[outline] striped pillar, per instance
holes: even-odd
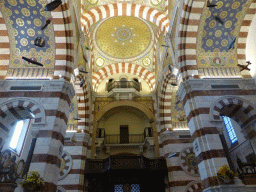
[[[197,169],[195,173],[195,171],[188,168],[185,173],[182,167],[182,163],[184,163],[181,159],[186,157],[181,156],[181,152],[185,147],[185,149],[191,147],[192,147],[191,139],[190,138],[182,139],[178,136],[181,135],[190,135],[189,131],[174,131],[170,132],[167,132],[160,134],[159,138],[161,143],[159,147],[163,150],[160,151],[162,151],[161,156],[166,158],[168,171],[169,187],[170,191],[185,191],[186,188],[189,183],[195,180],[198,180],[198,175]],[[176,154],[169,158],[168,157],[168,156],[174,154]]]
[[[8,34],[7,28],[5,22],[5,21],[1,12],[0,10],[0,79],[4,79],[7,73],[8,65],[9,65],[10,53],[10,46]]]
[[[218,130],[216,126],[210,123],[209,118],[210,109],[211,101],[206,102],[203,98],[195,98],[192,91],[188,88],[189,82],[182,84],[178,93],[184,105],[184,109],[187,117],[188,126],[193,139],[193,145],[194,149],[197,159],[200,175],[203,182],[205,188],[219,185],[216,175],[218,168],[225,164],[228,164],[222,144],[220,139]]]
[[[251,89],[255,84],[253,80],[246,80],[242,79],[228,80],[220,79],[222,80],[190,80],[181,84],[178,94],[183,102],[184,108],[186,114],[188,125],[190,129],[190,133],[192,136],[194,151],[197,159],[201,180],[207,192],[213,190],[213,187],[222,188],[218,179],[217,178],[217,172],[220,167],[228,163],[221,141],[219,135],[223,129],[223,125],[219,115],[221,110],[226,103],[222,101],[223,99],[239,106],[242,102],[235,101],[234,99],[227,99],[229,98],[233,98],[237,95],[240,97],[248,98],[248,95],[255,96],[254,90],[243,91],[241,90],[218,90],[211,88],[211,84],[222,84],[220,85],[231,83],[247,85],[252,84]],[[241,121],[240,126],[247,125],[251,123],[255,120],[254,113],[250,113],[246,118]],[[251,112],[253,108],[246,106],[240,106],[249,114],[249,108]],[[243,190],[236,185],[230,185],[234,191]],[[220,103],[218,105],[218,99],[220,99]]]
[[[44,82],[46,87],[38,93],[32,93],[37,96],[36,100],[40,100],[39,101],[45,111],[45,124],[32,124],[32,130],[38,130],[37,139],[31,163],[29,170],[37,170],[43,178],[46,184],[44,191],[56,191],[57,187],[59,171],[59,166],[60,168],[62,150],[64,142],[64,137],[66,130],[69,112],[69,108],[71,100],[74,95],[74,93],[72,85],[64,81],[53,81]],[[42,82],[39,81],[35,83],[41,84]],[[32,83],[34,86],[34,80]],[[25,82],[28,84],[31,82]],[[27,94],[29,96],[31,95]]]
[[[69,141],[69,140],[65,141],[64,146],[64,150],[68,152],[71,156],[72,160],[72,167],[70,171],[66,177],[58,182],[58,185],[62,187],[67,191],[65,192],[83,192],[88,190],[84,188],[84,175],[86,156],[88,147],[86,142],[84,141],[88,140],[87,135],[84,133],[75,133],[76,137],[76,142]]]
[[[198,69],[196,61],[196,48],[198,29],[199,24],[204,5],[206,1],[204,0],[185,0],[185,2],[183,6],[182,18],[181,19],[179,36],[180,38],[180,42],[178,46],[179,52],[178,63],[179,61],[179,70],[182,75],[182,79],[184,80],[189,79],[193,74],[195,78],[199,78],[198,71]]]

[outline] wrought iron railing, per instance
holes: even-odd
[[[127,141],[126,142],[124,138],[123,142],[121,137],[120,139],[120,134],[116,134],[108,135],[106,133],[105,138],[105,143],[108,144],[115,144],[130,143],[128,144],[135,143],[144,143],[144,134],[129,134]]]
[[[139,92],[140,90],[140,84],[139,82],[131,81],[112,81],[114,82],[109,82],[107,85],[107,91],[109,92],[113,90],[115,88],[133,88]]]
[[[146,158],[143,156],[110,156],[109,158],[105,159],[97,160],[99,159],[87,159],[86,164],[85,173],[100,173],[104,172],[108,170],[113,170],[138,169],[145,169],[153,171],[166,171],[167,173],[167,168],[166,161],[164,158],[156,159],[150,159]]]

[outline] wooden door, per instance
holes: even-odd
[[[128,125],[120,125],[120,144],[129,143],[129,134]]]

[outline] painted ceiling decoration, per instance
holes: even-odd
[[[162,12],[166,11],[168,3],[168,1],[162,0],[129,0],[124,2],[129,3],[131,3],[143,5],[150,7],[151,7],[158,10]],[[92,9],[92,8],[108,4],[117,3],[122,3],[125,1],[121,0],[86,0],[82,0],[82,8],[86,11]]]
[[[151,49],[154,42],[154,32],[150,25],[146,22],[142,20],[132,17],[122,16],[124,17],[113,17],[109,19],[101,21],[96,28],[93,35],[93,39],[94,45],[97,50],[100,54],[109,59],[114,58],[116,62],[127,62],[135,60],[139,58]],[[148,61],[144,60],[144,62],[147,66]]]
[[[53,27],[52,25],[47,26],[44,30],[41,30],[47,20],[51,17],[50,12],[44,11],[43,10],[48,1],[41,0],[26,0],[28,1],[20,0],[8,0],[6,1],[1,1],[1,10],[6,22],[10,40],[10,63],[8,72],[8,76],[13,76],[14,69],[20,69],[20,73],[25,73],[27,77],[34,76],[46,77],[53,75],[54,68],[55,54],[55,49]],[[43,68],[30,64],[22,59],[22,55],[23,56],[44,64]],[[34,45],[36,37],[41,38],[45,41],[45,46],[41,47]]]
[[[168,15],[153,8],[140,5],[141,4],[119,3],[113,3],[115,4],[110,4],[94,8],[87,11],[83,8],[82,9],[81,20],[81,24],[82,30],[84,30],[87,34],[90,30],[90,27],[95,23],[96,23],[101,20],[106,18],[118,16],[131,16],[147,20],[155,24],[163,31],[164,31],[168,32],[169,26],[170,21],[169,23]]]
[[[242,23],[245,15],[251,3],[251,0],[234,0],[230,1],[224,0],[212,0],[212,4],[216,4],[218,6],[208,8],[206,3],[202,14],[201,19],[199,26],[199,30],[197,41],[197,61],[199,68],[199,74],[202,76],[242,76],[237,68],[237,41]],[[236,38],[234,49],[229,49],[229,46],[233,38]]]

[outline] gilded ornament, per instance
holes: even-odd
[[[24,4],[24,1],[22,0],[18,1],[22,4]]]
[[[142,61],[143,65],[146,66],[146,67],[150,65],[151,61],[149,58],[144,58]]]
[[[12,11],[8,8],[5,8],[4,10],[8,17],[12,15]]]
[[[13,28],[12,30],[11,30],[15,37],[16,36],[18,35],[18,31],[17,30]]]
[[[88,0],[90,4],[94,5],[98,3],[98,0]]]
[[[236,2],[232,4],[232,9],[236,9],[240,6],[240,2]]]
[[[232,25],[232,20],[231,22],[230,20],[226,22],[225,25],[226,28],[230,28]]]
[[[21,45],[23,46],[27,46],[28,44],[28,43],[27,39],[23,38],[20,40]]]
[[[19,11],[17,10],[14,11],[15,14],[19,14]]]
[[[26,8],[22,8],[21,11],[24,16],[30,16],[30,11]]]
[[[220,17],[223,19],[227,17],[227,11],[223,11],[220,13]]]
[[[30,28],[30,29],[27,30],[27,34],[32,37],[35,36],[35,31],[34,30]]]
[[[212,39],[208,39],[206,42],[206,44],[209,48],[210,47],[213,45],[213,40]]]
[[[218,1],[216,4],[216,6],[217,4],[216,9],[220,9],[223,5],[223,2],[222,1]]]
[[[26,31],[22,30],[19,32],[23,35],[26,33],[24,32]]]
[[[216,22],[217,21],[213,20],[209,23],[209,27],[212,28],[214,28],[216,26]]]
[[[17,18],[16,21],[17,25],[22,26],[24,25],[24,23],[23,19],[19,18]]]
[[[35,0],[27,0],[27,2],[29,5],[34,7],[36,4]]]
[[[120,17],[113,17],[109,19],[105,20],[98,24],[93,35],[93,39],[95,39],[95,44],[96,48],[103,57],[112,60],[123,62],[138,59],[140,55],[148,51],[153,44],[152,38],[154,38],[153,33],[154,33],[152,29],[148,23],[137,18],[126,16]]]
[[[40,19],[34,19],[34,24],[39,27],[40,25],[41,27],[42,23]]]
[[[156,6],[157,5],[158,5],[163,1],[161,0],[151,0],[151,4]]]
[[[216,38],[217,37],[220,37],[222,35],[222,31],[221,30],[217,30],[215,33]]]
[[[8,0],[8,3],[13,6],[16,6],[17,5],[17,1],[15,0]]]
[[[104,60],[103,58],[99,57],[96,59],[96,64],[100,67],[102,67],[103,66],[105,61]]]
[[[225,47],[228,45],[228,40],[227,39],[223,39],[221,43],[222,46]]]

